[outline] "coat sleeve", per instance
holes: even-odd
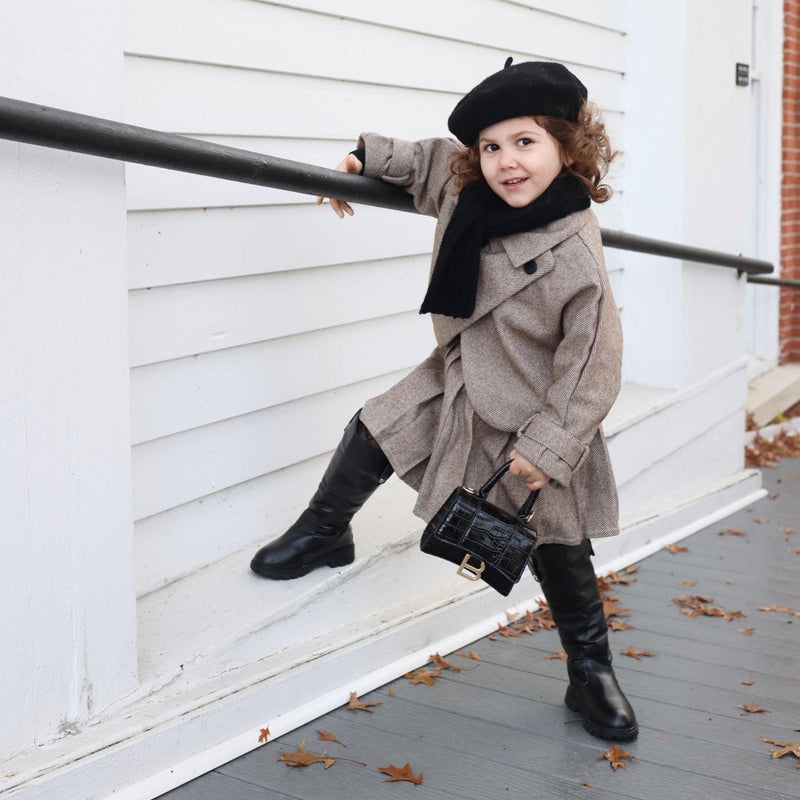
[[[606,280],[602,280],[579,289],[564,307],[562,317],[563,337],[554,354],[552,380],[541,409],[524,423],[519,430],[515,448],[553,480],[564,486],[568,486],[574,473],[588,453],[590,444],[619,393],[621,382],[622,333],[617,308]]]
[[[450,191],[453,177],[449,167],[450,157],[461,147],[453,140],[442,138],[421,140],[416,142],[385,137],[375,133],[362,133],[357,146],[365,150],[364,174],[401,187],[413,197],[415,207],[421,213],[431,216],[438,217],[444,199]]]

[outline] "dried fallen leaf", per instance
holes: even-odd
[[[762,736],[762,738],[765,742],[776,745],[780,749],[776,750],[772,749],[770,750],[771,758],[779,758],[791,754],[800,760],[800,743],[795,743],[784,741],[778,741]],[[795,768],[800,768],[797,764]]]
[[[741,537],[745,535],[745,532],[737,529],[729,529],[718,531],[716,535],[720,536],[727,535]]]
[[[767,521],[769,520],[762,516],[758,516],[760,517],[753,518],[753,522],[755,522],[759,524],[763,524],[769,522]]]
[[[690,588],[696,585],[699,582],[696,580],[685,580],[681,582],[684,587]]]
[[[631,565],[622,570],[627,574],[632,574],[638,571],[639,567],[638,565]]]
[[[322,741],[334,742],[343,746],[343,747],[347,747],[331,732],[320,729],[317,730],[319,736],[319,740]]]
[[[749,467],[768,466],[773,467],[784,457],[797,457],[800,453],[800,438],[795,431],[782,431],[770,440],[757,433],[751,443],[745,447],[745,464]],[[786,475],[787,479],[796,479],[797,476]]]
[[[407,678],[411,683],[413,685],[423,684],[427,686],[434,686],[436,678],[440,677],[442,673],[441,667],[433,670],[425,670],[419,669],[405,674],[403,677]]]
[[[771,713],[770,710],[759,706],[755,701],[753,701],[747,704],[741,704],[737,706],[745,711],[749,714],[760,713]]]
[[[602,757],[609,761],[611,766],[614,771],[619,767],[627,770],[627,766],[623,759],[628,758],[635,759],[635,756],[629,752],[615,746],[611,746],[610,749],[602,753]]]
[[[259,743],[266,743],[270,734],[269,728],[261,728],[258,740]]]
[[[511,637],[518,636],[521,635],[517,632],[511,631],[508,627],[501,625],[503,624],[498,623],[498,631],[502,637]]]
[[[740,681],[741,685],[751,686],[754,685],[755,681],[752,677],[751,679],[748,679]]]
[[[546,603],[540,603],[540,608],[536,611],[527,610],[522,618],[516,620],[511,626],[509,635],[518,636],[524,633],[532,634],[540,630],[551,630],[555,628],[555,623]]]
[[[443,658],[438,652],[434,654],[429,656],[429,659],[432,663],[436,664],[439,669],[449,669],[455,672],[460,672],[460,668],[452,666],[454,665],[444,658]]]
[[[596,789],[600,789],[600,787],[589,783],[584,781],[580,783],[580,787],[581,786],[588,788]]]
[[[321,754],[316,754],[305,749],[305,742],[301,741],[298,751],[292,752],[284,750],[282,755],[278,760],[284,763],[288,767],[295,767],[308,766],[315,763],[323,763],[325,770],[335,763],[336,758],[328,756],[324,750]]]
[[[396,695],[395,694],[393,689],[389,689],[387,692],[388,697],[392,698]]]
[[[797,532],[796,529],[790,528],[783,528],[779,531],[783,534],[789,535],[793,534]]]
[[[645,650],[640,650],[636,648],[631,644],[626,650],[621,651],[621,654],[628,656],[637,660],[642,656],[648,657],[654,655],[653,651]]]
[[[618,572],[612,571],[605,577],[606,581],[610,584],[615,584],[628,585],[636,581],[636,578],[632,578],[624,577],[620,576]]]
[[[614,616],[628,614],[632,611],[628,608],[622,608],[617,605],[618,598],[607,596],[602,597],[604,613],[607,619],[608,619]]]
[[[400,768],[393,765],[386,767],[378,767],[379,772],[389,775],[390,777],[386,778],[384,782],[401,781],[406,781],[418,785],[423,782],[423,772],[420,772],[418,776],[414,776],[411,768],[410,763],[406,763],[404,767]]]
[[[730,622],[734,619],[743,618],[747,616],[740,611],[728,611],[720,607],[708,605],[713,601],[713,597],[700,595],[685,596],[673,598],[673,602],[681,607],[680,611],[691,618],[695,618],[701,616],[721,617]]]
[[[674,554],[678,554],[684,552],[688,552],[688,548],[684,546],[680,546],[674,543],[672,543],[663,548]]]
[[[735,619],[747,618],[743,612],[739,610],[733,611],[725,611],[723,608],[723,612],[722,616],[729,622]]]
[[[566,663],[568,658],[568,654],[563,650],[556,653],[553,653],[545,657],[549,660],[557,660],[559,659]]]
[[[608,628],[613,631],[623,631],[636,627],[624,620],[612,619],[608,621]]]
[[[790,549],[790,552],[800,555],[800,548],[792,548],[794,549]]]
[[[773,604],[769,606],[763,606],[759,607],[759,611],[771,612],[786,613],[794,614],[794,609],[789,606],[777,606]]]
[[[380,705],[380,702],[363,702],[358,699],[356,692],[351,692],[349,702],[347,708],[354,711],[361,710],[367,711],[374,714],[375,712],[371,707]]]
[[[755,627],[748,627],[750,628],[739,629],[737,632],[740,634],[747,636],[751,636],[755,630]]]
[[[464,658],[468,658],[476,661],[480,661],[480,657],[478,653],[473,651],[466,653],[461,653],[460,651],[457,655]]]

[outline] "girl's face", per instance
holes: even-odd
[[[482,130],[478,139],[481,171],[490,188],[510,206],[517,208],[526,206],[539,197],[560,173],[564,163],[560,147],[554,138],[531,117],[518,117],[501,121]]]

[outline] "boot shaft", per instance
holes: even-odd
[[[373,493],[377,487],[386,481],[394,471],[381,448],[358,435],[360,410],[349,422],[314,495],[308,507],[325,522],[326,527],[336,528],[347,523]]]
[[[573,546],[556,544],[542,545],[534,551],[532,569],[540,583],[564,648],[570,658],[601,657],[610,659],[608,647],[608,631],[603,604],[591,559],[593,553],[590,541],[585,539],[581,544]]]

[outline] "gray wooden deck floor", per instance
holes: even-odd
[[[638,741],[621,745],[636,757],[615,772],[601,755],[610,745],[587,734],[563,704],[565,666],[547,656],[561,649],[554,630],[514,638],[486,637],[465,650],[477,652],[480,662],[452,655],[461,672],[445,671],[433,686],[415,685],[402,678],[361,699],[380,702],[375,714],[338,709],[161,797],[167,800],[258,800],[265,798],[352,800],[407,797],[438,798],[640,798],[644,800],[800,800],[800,761],[791,755],[772,759],[765,738],[800,743],[800,619],[785,611],[759,611],[759,606],[800,607],[800,535],[781,532],[800,526],[800,460],[786,459],[774,470],[765,470],[764,481],[772,496],[681,542],[688,552],[661,551],[641,562],[634,583],[613,589],[633,628],[611,634],[616,672],[637,713],[641,728]],[[685,616],[672,598],[694,594],[713,596],[713,605],[745,613],[745,619]],[[320,764],[291,769],[278,761],[283,750],[296,751],[304,739],[308,750],[341,758],[327,770]],[[421,785],[384,781],[377,767],[407,764],[425,776]],[[638,660],[620,654],[630,645],[655,654]],[[319,741],[318,729],[330,731],[345,745]],[[752,703],[769,711],[748,713],[739,706]],[[716,535],[726,529],[741,529],[745,536]],[[751,636],[739,631],[753,627]]]

